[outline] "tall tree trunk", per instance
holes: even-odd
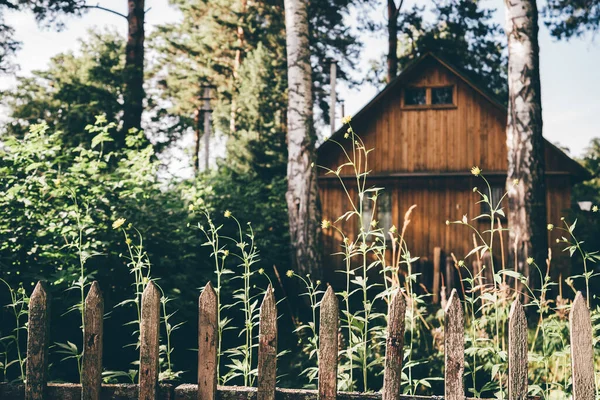
[[[286,196],[288,209],[291,241],[293,252],[293,263],[297,271],[303,274],[309,273],[316,278],[321,275],[320,230],[319,222],[320,216],[318,198],[315,148],[316,134],[313,126],[312,99],[312,78],[311,74],[307,6],[308,2],[304,0],[285,0],[285,15],[288,71],[288,128],[287,132],[288,152],[288,165],[287,169],[288,185]]]
[[[542,117],[538,33],[538,12],[535,0],[505,0],[509,57],[508,76],[509,90],[507,132],[508,164],[507,178],[508,198],[509,253],[512,267],[530,277],[527,259],[531,256],[539,266],[544,270],[548,245],[546,224],[547,220],[546,205],[544,142],[542,135]],[[532,272],[531,276],[536,278],[537,274]],[[532,282],[535,287],[539,282]]]
[[[124,103],[123,134],[122,141],[127,132],[132,128],[141,129],[141,120],[143,108],[144,91],[143,87],[144,79],[144,43],[145,35],[144,30],[145,4],[145,0],[128,0],[128,36],[126,48],[125,82]]]
[[[387,83],[391,82],[397,75],[398,71],[398,60],[397,56],[398,38],[398,18],[400,10],[402,6],[403,0],[401,0],[397,8],[394,0],[387,0],[387,4],[388,24],[387,28],[388,32],[388,43],[387,66]]]
[[[239,69],[243,61],[244,55],[245,40],[244,25],[243,27],[245,15],[247,11],[247,0],[241,0],[238,23],[236,32],[238,43],[238,48],[235,53],[233,72],[232,90],[236,90],[238,77],[239,77]],[[232,133],[236,132],[237,104],[235,95],[232,96],[230,116],[230,132]]]
[[[194,118],[194,152],[192,158],[193,167],[195,176],[197,176],[199,172],[199,157],[200,147],[201,133],[200,116],[202,112],[202,108],[198,108],[195,113]]]

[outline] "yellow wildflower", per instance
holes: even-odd
[[[289,279],[290,278],[294,276],[294,272],[292,270],[288,270],[286,273],[286,275]]]
[[[126,221],[126,219],[124,218],[119,218],[113,222],[112,227],[114,229],[119,229]]]
[[[532,257],[528,257],[526,261],[528,265],[532,265],[534,263],[534,259]]]
[[[345,124],[349,124],[351,121],[351,116],[346,116],[342,118],[342,122],[345,126]]]
[[[476,166],[475,166],[471,168],[471,173],[475,176],[479,176],[481,173],[482,172],[480,168]]]

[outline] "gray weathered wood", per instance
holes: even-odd
[[[47,384],[48,372],[49,321],[50,315],[50,296],[44,283],[40,281],[37,284],[30,298],[29,307],[26,375],[25,400],[33,400],[44,399]]]
[[[581,292],[578,292],[573,303],[569,316],[570,324],[571,348],[572,375],[573,391],[573,400],[591,400],[595,398],[595,392],[594,369],[592,331],[590,313],[585,300]]]
[[[397,291],[392,298],[388,308],[388,326],[386,342],[385,364],[384,371],[384,378],[382,392],[382,400],[399,400],[402,393],[401,388],[401,380],[403,353],[406,303],[402,292]]]
[[[318,360],[318,384],[319,400],[335,400],[337,396],[338,345],[338,335],[339,311],[338,300],[331,286],[329,286],[321,302],[320,309],[319,343]]]
[[[439,295],[440,287],[440,282],[441,260],[441,247],[434,247],[433,267],[433,271],[432,294],[432,299],[434,304],[438,304],[440,299]]]
[[[461,303],[456,289],[453,289],[447,304],[445,311],[445,330],[444,334],[445,366],[445,400],[464,400],[465,396],[463,379],[464,373],[464,317]]]
[[[210,282],[205,287],[199,298],[198,354],[198,383],[197,400],[213,400],[216,398],[217,386],[217,353],[219,336],[218,327],[218,307],[216,294]]]
[[[155,400],[157,395],[159,351],[160,302],[160,293],[154,282],[149,282],[146,287],[142,295],[141,323],[140,330],[140,354],[139,377],[139,400]]]
[[[277,348],[277,339],[278,335],[277,328],[277,311],[275,298],[273,288],[269,285],[264,297],[260,310],[259,331],[258,368],[258,383],[257,400],[275,400],[276,376]]]
[[[102,379],[103,326],[104,303],[101,291],[97,282],[94,280],[85,300],[83,357],[81,382],[82,386],[82,400],[96,400],[100,399],[100,395]]]
[[[197,400],[197,384],[183,384],[176,387],[172,385],[160,383],[158,399],[163,400]],[[80,384],[64,383],[48,383],[47,396],[48,400],[81,400],[81,388]],[[101,400],[130,400],[137,398],[138,386],[131,384],[103,384]],[[217,400],[256,400],[257,389],[253,387],[227,386],[219,386],[217,392]],[[276,400],[318,400],[318,390],[276,388]],[[19,400],[24,399],[24,388],[22,383],[0,383],[0,399]],[[381,400],[381,393],[375,392],[362,393],[356,392],[338,392],[338,400]],[[401,395],[399,400],[440,400],[442,396]],[[467,398],[464,400],[483,400],[479,399]]]
[[[528,386],[528,378],[527,371],[528,365],[527,361],[528,357],[527,350],[527,322],[523,307],[517,298],[511,305],[508,326],[508,363],[509,375],[508,379],[509,391],[509,400],[521,400],[527,398]]]

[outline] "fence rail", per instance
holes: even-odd
[[[327,289],[320,306],[318,390],[276,389],[277,337],[277,309],[273,289],[268,287],[260,309],[257,388],[217,386],[217,352],[218,330],[216,294],[209,282],[199,296],[198,353],[198,383],[175,386],[158,383],[160,300],[159,291],[153,283],[149,283],[143,293],[140,349],[139,384],[101,384],[103,337],[103,297],[97,282],[93,283],[85,301],[84,344],[82,384],[62,384],[48,383],[49,310],[50,298],[45,285],[39,282],[30,298],[29,311],[26,380],[25,384],[0,384],[0,399],[51,400],[95,400],[104,399],[127,400],[135,399],[154,400],[314,400],[388,400],[433,399],[429,397],[400,395],[406,305],[403,293],[396,293],[389,303],[383,390],[378,394],[341,393],[337,390],[339,309],[338,300],[331,287]],[[578,293],[569,312],[573,393],[573,400],[594,400],[595,392],[592,329],[589,309],[582,294]],[[464,381],[464,314],[460,300],[454,288],[445,307],[445,400],[465,400]],[[509,400],[525,399],[527,392],[527,321],[522,305],[516,299],[511,308],[508,324],[509,339],[508,352]]]

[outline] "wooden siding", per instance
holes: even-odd
[[[433,260],[434,247],[441,247],[446,255],[453,253],[460,260],[473,248],[473,232],[465,226],[453,224],[446,226],[446,220],[455,221],[466,215],[470,220],[481,213],[481,204],[476,204],[480,199],[479,194],[473,193],[472,188],[483,183],[480,179],[473,177],[460,179],[446,178],[418,178],[374,180],[372,184],[383,188],[391,193],[392,207],[392,223],[399,228],[403,226],[405,213],[411,205],[417,205],[412,214],[405,238],[408,244],[411,255]],[[320,191],[323,213],[323,218],[334,221],[351,208],[350,202],[339,181],[333,180],[321,180]],[[565,215],[570,207],[570,183],[568,177],[548,177],[547,181],[548,189],[548,221],[557,225],[561,223],[560,218]],[[333,271],[344,269],[343,256],[334,254],[342,251],[342,236],[333,229],[324,230],[325,278],[334,282],[338,280]],[[561,247],[555,241],[560,232],[548,232],[554,260],[556,265],[564,265],[564,254]],[[348,237],[355,238],[360,229],[358,218],[354,216],[346,222],[336,224]],[[489,220],[480,220],[471,222],[481,231],[489,228]],[[347,185],[350,196],[356,201],[358,196],[350,180]],[[501,259],[499,238],[496,238],[495,245],[498,251],[495,255],[497,259]],[[560,268],[555,268],[552,275],[558,275]],[[508,238],[504,237],[505,245]]]
[[[470,167],[479,166],[495,186],[504,186],[507,166],[506,133],[506,110],[436,59],[430,57],[404,76],[400,84],[392,85],[353,120],[352,125],[367,149],[374,149],[369,155],[370,186],[384,187],[392,195],[392,221],[398,228],[402,227],[404,214],[411,205],[417,205],[408,228],[406,238],[412,255],[432,260],[434,248],[439,245],[446,255],[454,253],[459,260],[473,248],[473,234],[464,226],[444,224],[446,220],[460,220],[464,214],[471,218],[481,214],[481,205],[476,203],[480,198],[471,191],[474,186],[484,186],[483,182],[469,174]],[[570,196],[572,184],[581,177],[581,168],[553,145],[546,143],[546,150],[548,222],[557,225],[570,207]],[[403,106],[403,89],[408,86],[433,87],[455,85],[453,104],[436,108],[428,107]],[[325,170],[321,169],[319,180],[323,217],[333,221],[350,209],[349,201],[337,178],[332,175],[324,176]],[[331,229],[324,236],[325,259],[328,264],[326,278],[333,281],[335,277],[329,273],[344,266],[342,256],[332,254],[341,251],[341,236]],[[334,170],[348,161],[339,145],[331,141],[319,147],[318,164]],[[555,265],[565,265],[564,254],[555,242],[558,232],[548,233]],[[340,174],[348,185],[350,196],[358,198],[351,179],[343,178],[352,176],[351,167],[344,167]],[[355,217],[342,225],[342,229],[351,237],[359,231]],[[337,134],[336,140],[351,151],[350,141]],[[482,220],[473,223],[482,231],[489,228],[489,223]],[[558,274],[561,268],[553,268],[553,274]],[[502,256],[499,250],[495,255],[499,260]]]
[[[506,129],[506,111],[488,99],[452,72],[433,60],[423,61],[423,67],[413,72],[404,85],[399,86],[378,101],[368,112],[352,122],[353,128],[363,141],[367,149],[374,149],[370,156],[369,164],[373,174],[385,174],[399,172],[464,172],[477,165],[485,172],[499,172],[507,170]],[[456,85],[455,106],[439,107],[402,107],[403,88],[407,86],[439,86]],[[563,153],[548,143],[546,147],[547,172],[574,173],[572,161]],[[323,144],[319,150],[319,165],[334,169],[347,161],[339,146],[332,142]],[[347,150],[351,147],[347,139],[339,137],[339,141]],[[349,168],[344,168],[341,175],[350,173]]]

